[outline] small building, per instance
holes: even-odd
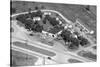
[[[94,34],[94,31],[92,30],[91,29],[90,34]]]
[[[39,17],[33,17],[33,21],[40,21],[42,19]]]
[[[57,35],[44,31],[41,32],[47,37],[55,38],[56,36]]]
[[[51,13],[49,12],[44,12],[44,15],[51,15]]]

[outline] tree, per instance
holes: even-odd
[[[60,34],[64,41],[67,42],[71,42],[71,36],[70,38],[71,32],[67,30],[63,30],[61,34]]]
[[[42,18],[43,13],[39,10],[36,12],[36,16]]]
[[[55,26],[59,24],[59,21],[56,21],[56,18],[50,17],[50,15],[46,15],[45,18],[45,19],[49,21],[52,26]]]
[[[33,22],[32,20],[26,20],[24,21],[25,25],[25,28],[29,30],[31,30],[31,29]]]
[[[70,49],[75,49],[79,47],[77,46],[73,43],[72,43],[67,47]]]
[[[25,22],[27,17],[23,14],[19,15],[16,17],[16,21],[17,20],[23,23]]]
[[[38,32],[42,32],[43,28],[44,27],[39,25],[39,24],[35,27],[35,31]]]
[[[76,38],[71,38],[71,42],[72,42],[74,46],[79,47],[79,40]]]
[[[44,25],[45,23],[46,25],[46,21],[47,21],[45,17],[43,20]]]
[[[53,25],[54,26],[59,24],[59,21],[56,21],[56,18],[50,18],[49,20],[51,25]]]
[[[83,46],[87,45],[89,42],[87,39],[81,36],[78,36],[78,38],[80,41],[80,45]]]
[[[35,10],[38,10],[40,8],[37,6],[36,5]]]
[[[83,46],[87,45],[89,43],[87,39],[83,38],[80,42],[80,45]]]

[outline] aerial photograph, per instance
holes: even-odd
[[[62,64],[66,64],[81,63],[96,62],[97,60],[97,18],[97,6],[95,5],[73,4],[63,3],[39,2],[35,1],[14,0],[10,0],[10,65],[11,67],[30,66],[50,65]]]

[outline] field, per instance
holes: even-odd
[[[76,63],[91,62],[91,61],[95,62],[97,59],[96,51],[97,49],[96,41],[97,35],[97,31],[96,27],[97,21],[97,16],[96,11],[97,7],[96,5],[92,5],[74,4],[57,3],[39,2],[20,1],[12,1],[10,2],[11,6],[10,8],[11,12],[10,11],[11,18],[10,16],[11,22],[11,27],[10,31],[11,35],[11,44],[12,48],[11,55],[12,66],[31,66],[38,65],[53,64],[72,63]],[[78,25],[75,25],[77,20],[78,20],[81,25],[78,27]],[[85,27],[89,32],[90,33],[86,33],[83,31],[81,30],[84,30]],[[49,15],[45,15],[45,13],[52,13]],[[92,33],[91,35],[90,31],[94,31]],[[83,24],[84,28],[82,28],[81,24],[82,26]],[[33,11],[38,11],[36,12],[31,12]],[[37,18],[41,20],[36,20]],[[59,22],[61,21],[62,23],[60,24]],[[72,22],[68,22],[68,20],[70,21]],[[52,11],[57,11],[55,12]],[[57,19],[58,17],[58,21]],[[29,55],[30,54],[32,55]],[[37,56],[39,57],[36,57]]]

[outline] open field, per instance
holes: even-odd
[[[49,3],[35,2],[31,2],[23,1],[25,2],[21,1],[22,2],[17,1],[16,3],[16,1],[12,3],[12,6],[14,7],[11,7],[16,9],[16,12],[15,13],[25,12],[29,10],[30,7],[32,10],[35,10],[35,7],[40,6],[38,7],[47,9],[56,10],[60,12],[67,18],[73,22],[75,22],[78,17],[82,22],[82,25],[83,23],[86,27],[95,31],[95,35],[96,33],[96,7],[97,6],[93,5],[90,6],[91,10],[89,11],[86,10],[86,5],[80,5],[66,4],[61,4]]]
[[[23,66],[32,66],[36,64],[36,65],[40,65],[41,64],[45,65],[45,63],[49,64],[53,63],[52,64],[58,63],[56,64],[68,63],[72,63],[89,62],[93,61],[93,62],[97,60],[96,50],[97,45],[96,44],[96,36],[97,38],[96,29],[97,20],[96,13],[96,8],[98,8],[94,5],[79,5],[69,4],[55,3],[37,2],[19,1],[12,1],[11,4],[11,29],[10,29],[12,44],[11,42],[12,48],[10,49],[14,49],[11,51],[12,60],[11,58],[12,62],[16,65]],[[88,31],[89,33],[84,32],[84,30]],[[77,22],[75,21],[79,21],[79,25]],[[51,61],[49,62],[45,61],[47,60]],[[27,55],[30,54],[34,56]],[[92,31],[92,34],[89,32]],[[14,50],[19,50],[17,51],[13,51]],[[35,56],[32,54],[36,54]],[[81,26],[82,24],[83,26],[83,27]],[[43,59],[40,59],[41,57]],[[39,61],[36,60],[38,60],[39,58]],[[25,53],[27,54],[24,54]],[[37,56],[39,57],[36,57]]]
[[[12,51],[12,55],[11,60],[12,58],[12,64],[11,62],[12,66],[25,66],[34,65],[35,63],[38,59],[37,57],[26,54],[18,51],[12,50],[10,51]]]

